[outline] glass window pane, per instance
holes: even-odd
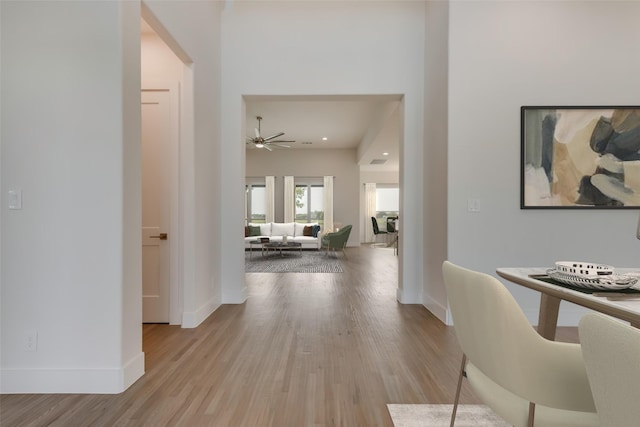
[[[310,190],[310,222],[320,222],[323,218],[323,200],[324,188],[321,186],[312,186]]]
[[[399,188],[376,188],[376,218],[380,229],[385,230],[386,228],[386,218],[391,217],[398,217],[399,209]]]
[[[308,188],[305,184],[305,186],[296,186],[295,192],[296,192],[295,196],[296,216],[296,222],[307,222],[307,218],[308,212],[307,213],[308,205]]]
[[[296,187],[296,222],[302,223],[315,222],[322,224],[324,216],[323,207],[323,185],[298,184]]]
[[[397,212],[399,209],[399,188],[376,188],[376,211],[392,211]]]
[[[265,204],[266,190],[264,186],[250,186],[251,191],[250,194],[251,200],[250,207],[251,205],[250,221],[256,223],[264,223],[266,220],[266,213]]]

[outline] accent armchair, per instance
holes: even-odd
[[[352,225],[346,225],[336,232],[332,232],[325,234],[322,238],[322,248],[326,248],[327,254],[331,250],[335,251],[340,249],[344,254],[346,258],[346,253],[344,249],[348,240],[352,227]]]

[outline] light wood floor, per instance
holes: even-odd
[[[125,392],[118,395],[5,395],[0,397],[2,426],[256,426],[393,426],[386,408],[386,403],[452,403],[461,355],[452,327],[445,326],[420,305],[401,305],[395,299],[397,283],[397,259],[391,250],[364,247],[347,249],[348,258],[343,264],[344,274],[256,273],[246,275],[250,296],[244,305],[224,305],[195,330],[165,325],[143,325],[143,348],[146,355],[146,374]],[[576,341],[575,327],[558,333],[561,339]],[[462,403],[478,403],[466,385],[462,397]]]

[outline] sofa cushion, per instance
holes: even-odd
[[[312,237],[312,234],[313,226],[305,226],[303,230],[303,234],[301,235],[305,236]]]
[[[249,227],[247,226],[245,226],[245,237],[248,237],[249,235]]]
[[[301,223],[295,223],[294,226],[295,236],[303,236],[304,228],[309,224]]]
[[[284,236],[282,235],[294,236],[295,227],[293,222],[289,223],[272,223],[271,230],[271,235],[274,236]]]
[[[263,224],[260,224],[261,234],[261,235],[266,236],[270,236],[271,234],[272,223],[267,223]]]
[[[310,244],[315,243],[317,246],[318,240],[319,239],[309,236],[296,236],[293,240],[294,242],[298,242],[304,244]]]
[[[318,238],[318,234],[321,228],[320,226],[316,224],[316,225],[313,226],[312,233],[312,237]]]

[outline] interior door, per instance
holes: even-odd
[[[170,223],[170,172],[171,122],[170,91],[142,91],[142,212],[142,255],[143,323],[169,323],[169,314],[170,250],[168,231]]]

